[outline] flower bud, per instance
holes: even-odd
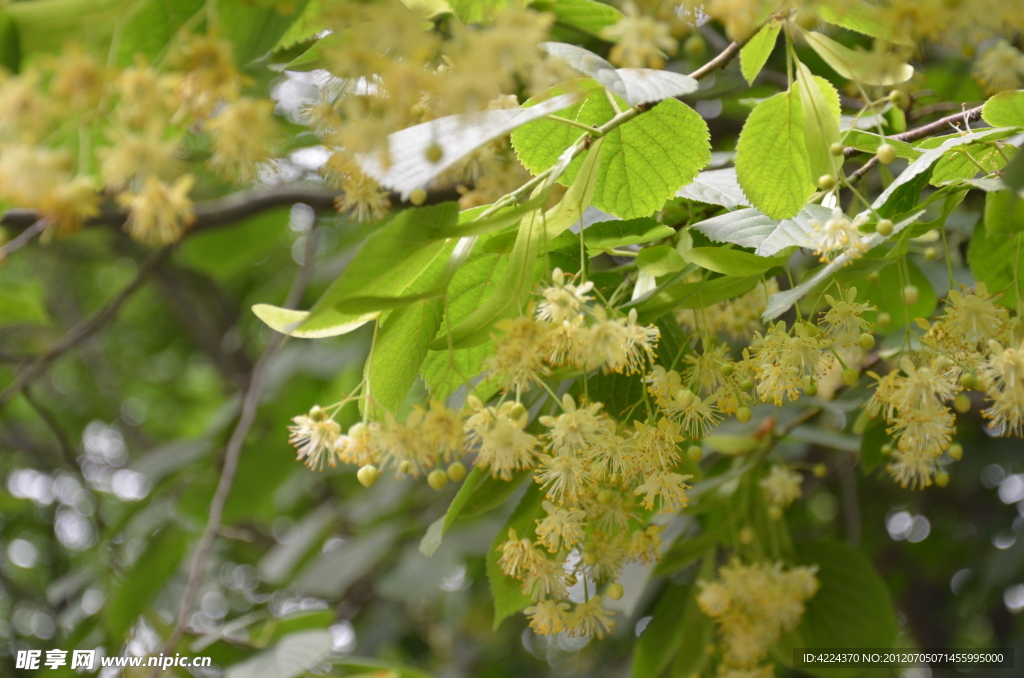
[[[446,474],[449,480],[456,483],[461,481],[466,477],[467,471],[464,465],[460,462],[456,461],[447,467]]]
[[[422,188],[417,188],[412,191],[409,198],[409,202],[414,206],[418,206],[422,205],[425,201],[428,195],[426,190]]]
[[[953,460],[958,461],[962,459],[964,450],[962,445],[958,443],[954,443],[949,446],[947,453]]]
[[[858,340],[858,344],[862,349],[866,351],[870,351],[875,345],[875,339],[872,334],[865,333],[860,336]]]
[[[817,184],[820,189],[824,191],[831,191],[837,184],[835,176],[828,174],[819,177]]]
[[[447,485],[448,481],[448,476],[443,470],[435,469],[428,474],[427,481],[430,487],[439,491]]]
[[[369,488],[375,484],[379,476],[378,469],[374,466],[369,464],[360,468],[357,472],[357,479],[363,486]]]
[[[624,590],[622,584],[615,582],[607,586],[606,593],[607,597],[613,600],[620,600],[624,594]]]
[[[881,163],[887,165],[895,161],[897,154],[895,147],[887,143],[883,143],[876,149],[876,156]]]
[[[892,221],[888,219],[880,219],[876,226],[876,232],[884,237],[892,235],[894,226]]]
[[[841,377],[842,383],[849,387],[856,385],[859,379],[859,374],[857,370],[851,368],[847,368],[842,371]]]
[[[752,410],[748,407],[740,407],[735,414],[737,420],[741,423],[746,423],[750,421],[752,417]]]
[[[919,291],[917,287],[913,285],[906,285],[902,291],[904,301],[909,305],[916,304],[919,298]]]
[[[697,445],[691,445],[687,450],[687,457],[695,463],[701,461],[703,455],[703,451],[701,446]]]

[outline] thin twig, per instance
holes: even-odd
[[[150,255],[148,259],[142,263],[133,280],[102,308],[77,324],[70,330],[51,348],[36,358],[18,373],[13,383],[0,392],[0,408],[4,407],[12,398],[23,391],[28,384],[45,372],[48,366],[60,356],[89,338],[105,325],[115,318],[122,305],[143,286],[159,263],[169,255],[172,246],[167,246]]]
[[[209,516],[192,561],[184,594],[180,603],[176,625],[164,648],[164,654],[170,654],[182,639],[188,627],[188,621],[197,596],[204,566],[217,537],[221,533],[223,513],[238,468],[243,445],[255,419],[262,391],[265,371],[272,358],[283,343],[286,335],[274,333],[267,341],[252,371],[244,397],[240,417],[225,449],[224,463],[215,493],[210,506]],[[297,307],[312,275],[313,263],[315,259],[315,221],[306,242],[305,256],[287,297],[284,307],[290,309]]]
[[[714,71],[725,66],[734,59],[742,47],[742,43],[733,41],[725,49],[714,58],[688,75],[693,78],[699,80]]]
[[[923,126],[898,134],[891,135],[887,138],[907,142],[913,141],[944,132],[949,133],[959,130],[966,131],[959,127],[978,120],[981,116],[983,106],[978,106],[943,118]]]
[[[76,456],[70,440],[52,412],[51,412],[35,399],[30,389],[26,387],[22,390],[22,395],[28,403],[49,428],[57,440],[61,455],[65,463],[72,468],[77,468]]]
[[[32,240],[43,232],[48,224],[48,220],[44,218],[39,218],[30,226],[17,236],[5,244],[0,249],[0,261],[27,244]]]

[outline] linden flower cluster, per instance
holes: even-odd
[[[333,154],[321,174],[344,193],[337,207],[361,220],[381,219],[390,205],[388,193],[361,172],[354,158],[361,153],[377,153],[389,163],[388,134],[450,114],[518,106],[514,93],[524,87],[529,92],[541,92],[571,76],[567,66],[556,59],[547,59],[537,45],[547,39],[554,15],[513,5],[488,17],[486,26],[467,26],[453,20],[440,32],[398,0],[384,2],[330,5],[324,12],[342,46],[323,50],[333,77],[320,88],[319,99],[304,109],[305,121]],[[434,182],[439,185],[474,185],[459,191],[472,195],[461,201],[463,209],[487,203],[519,186],[529,177],[513,157],[507,138],[485,146],[458,163]]]
[[[105,66],[97,58],[71,46],[63,55],[33,63],[17,75],[0,76],[0,199],[20,207],[37,208],[47,223],[46,237],[74,232],[99,213],[103,189],[127,210],[126,230],[137,240],[156,245],[176,242],[195,219],[189,193],[195,182],[187,171],[186,137],[200,133],[208,135],[212,154],[207,163],[211,170],[230,181],[249,182],[258,164],[271,158],[276,127],[272,101],[240,97],[244,81],[235,64],[231,42],[213,36],[183,35],[171,46],[167,68],[157,69],[140,59],[132,66],[118,70]],[[78,128],[79,142],[69,145],[60,131]],[[49,145],[57,142],[76,151],[60,150]]]
[[[992,428],[998,433],[1020,435],[1024,432],[1024,346],[1021,342],[1019,320],[1010,318],[1007,309],[997,306],[983,283],[978,283],[972,293],[953,289],[948,295],[944,312],[932,325],[921,319],[918,323],[927,330],[914,354],[901,356],[898,369],[883,376],[873,375],[877,381],[875,392],[865,406],[870,415],[884,417],[897,444],[886,449],[893,456],[888,468],[895,479],[904,487],[919,488],[931,485],[941,457],[948,451],[955,460],[963,452],[952,447],[955,417],[951,404],[970,407],[969,399],[957,397],[962,391],[970,389],[984,391],[990,406],[981,413],[992,421]]]
[[[848,218],[840,207],[835,207],[831,217],[824,222],[814,219],[809,219],[808,223],[814,230],[814,235],[807,243],[814,248],[814,253],[819,256],[822,263],[829,261],[831,255],[849,251],[851,259],[859,256],[868,249],[859,228],[868,221],[869,217],[866,213],[858,216],[852,221]]]
[[[701,589],[695,601],[702,612],[715,619],[723,648],[723,660],[731,670],[751,670],[768,655],[769,648],[786,632],[797,626],[804,612],[805,604],[817,591],[820,585],[816,576],[817,566],[799,566],[786,570],[781,562],[744,564],[735,559],[720,568],[717,580],[697,582]]]

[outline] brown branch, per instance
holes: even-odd
[[[699,80],[712,72],[725,66],[733,60],[739,52],[742,46],[741,42],[732,42],[721,52],[714,58],[696,70],[689,74],[692,78]]]
[[[48,220],[44,218],[40,218],[14,238],[0,247],[0,261],[19,249],[26,245],[43,232],[48,224]]]
[[[208,520],[199,542],[190,568],[185,590],[179,606],[177,623],[164,648],[164,654],[170,654],[182,639],[188,627],[188,620],[197,597],[201,578],[205,563],[222,528],[223,513],[238,468],[243,445],[255,420],[262,392],[264,375],[270,361],[282,344],[287,335],[272,333],[253,368],[243,399],[241,414],[226,447],[223,467],[210,508]],[[306,243],[305,256],[283,307],[290,309],[297,307],[312,275],[313,263],[315,259],[315,222]],[[151,675],[155,678],[157,670]]]
[[[889,135],[888,139],[906,142],[910,142],[925,138],[943,132],[953,132],[961,129],[960,125],[966,125],[977,120],[981,117],[982,107],[978,106],[954,115],[948,116],[923,126],[899,134]],[[856,182],[868,171],[878,163],[877,156],[874,156],[847,177],[850,182]],[[843,154],[847,157],[857,154],[858,150],[852,147],[846,147]]]
[[[888,136],[889,138],[900,141],[908,142],[917,140],[943,132],[948,133],[958,131],[964,131],[959,125],[965,125],[980,119],[983,106],[978,106],[943,118],[923,126],[902,133]]]
[[[158,264],[169,255],[172,246],[167,246],[150,255],[148,259],[142,263],[133,280],[102,308],[77,324],[70,330],[52,347],[36,358],[17,374],[14,382],[0,392],[0,408],[4,407],[12,398],[23,391],[31,382],[44,373],[48,366],[61,355],[85,341],[100,329],[115,318],[122,305],[143,286]]]
[[[218,227],[233,224],[270,209],[303,203],[318,211],[334,210],[334,201],[342,192],[325,186],[307,185],[283,185],[244,190],[219,198],[195,203],[195,222],[185,236]],[[0,214],[0,225],[18,229],[28,229],[41,219],[39,213],[33,209],[15,208]],[[100,215],[86,222],[85,226],[100,226],[123,228],[127,217],[127,213],[108,204]],[[458,199],[459,195],[455,189],[444,189],[430,192],[424,204],[431,204]],[[391,198],[393,204],[401,203],[400,195],[392,193]]]

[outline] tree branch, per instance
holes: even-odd
[[[271,334],[252,371],[244,397],[240,417],[226,447],[224,462],[216,490],[210,506],[209,516],[192,561],[186,586],[179,608],[176,626],[165,646],[164,653],[170,654],[181,640],[188,626],[188,621],[197,596],[204,565],[221,530],[223,513],[238,467],[243,445],[255,419],[262,391],[264,374],[270,361],[282,344],[287,335],[276,333]],[[312,275],[313,263],[315,259],[315,221],[306,242],[305,256],[283,307],[290,309],[297,307]],[[157,670],[151,675],[155,678]]]
[[[278,207],[289,206],[299,203],[305,204],[320,212],[334,209],[334,201],[342,192],[326,186],[306,185],[281,185],[244,190],[219,198],[195,203],[195,221],[184,237],[211,229],[236,223],[261,212]],[[14,208],[0,215],[0,224],[15,229],[28,229],[41,219],[39,213],[34,209]],[[123,228],[127,218],[127,213],[107,203],[100,215],[87,221],[86,226],[100,226]],[[425,205],[458,199],[459,193],[453,188],[429,192]],[[402,198],[397,194],[391,194],[392,203],[400,203]]]
[[[134,279],[103,307],[93,314],[77,324],[70,330],[52,347],[36,358],[17,374],[14,382],[0,392],[0,410],[4,407],[12,398],[23,391],[31,382],[44,373],[48,366],[61,355],[88,339],[105,325],[115,318],[121,306],[143,286],[158,264],[168,256],[172,246],[166,246],[152,254],[140,267]]]
[[[949,132],[959,130],[961,124],[965,126],[970,123],[980,119],[983,106],[978,106],[954,115],[948,116],[923,126],[899,134],[889,135],[889,139],[906,142],[916,141],[943,132]],[[872,156],[866,163],[847,176],[849,182],[856,182],[866,173],[878,163],[877,156]],[[843,154],[847,157],[857,154],[858,150],[852,147],[846,147]]]
[[[60,451],[64,461],[69,467],[77,469],[77,464],[73,447],[68,437],[53,414],[34,398],[30,389],[27,387],[22,390],[23,397],[49,428],[57,440]]]

